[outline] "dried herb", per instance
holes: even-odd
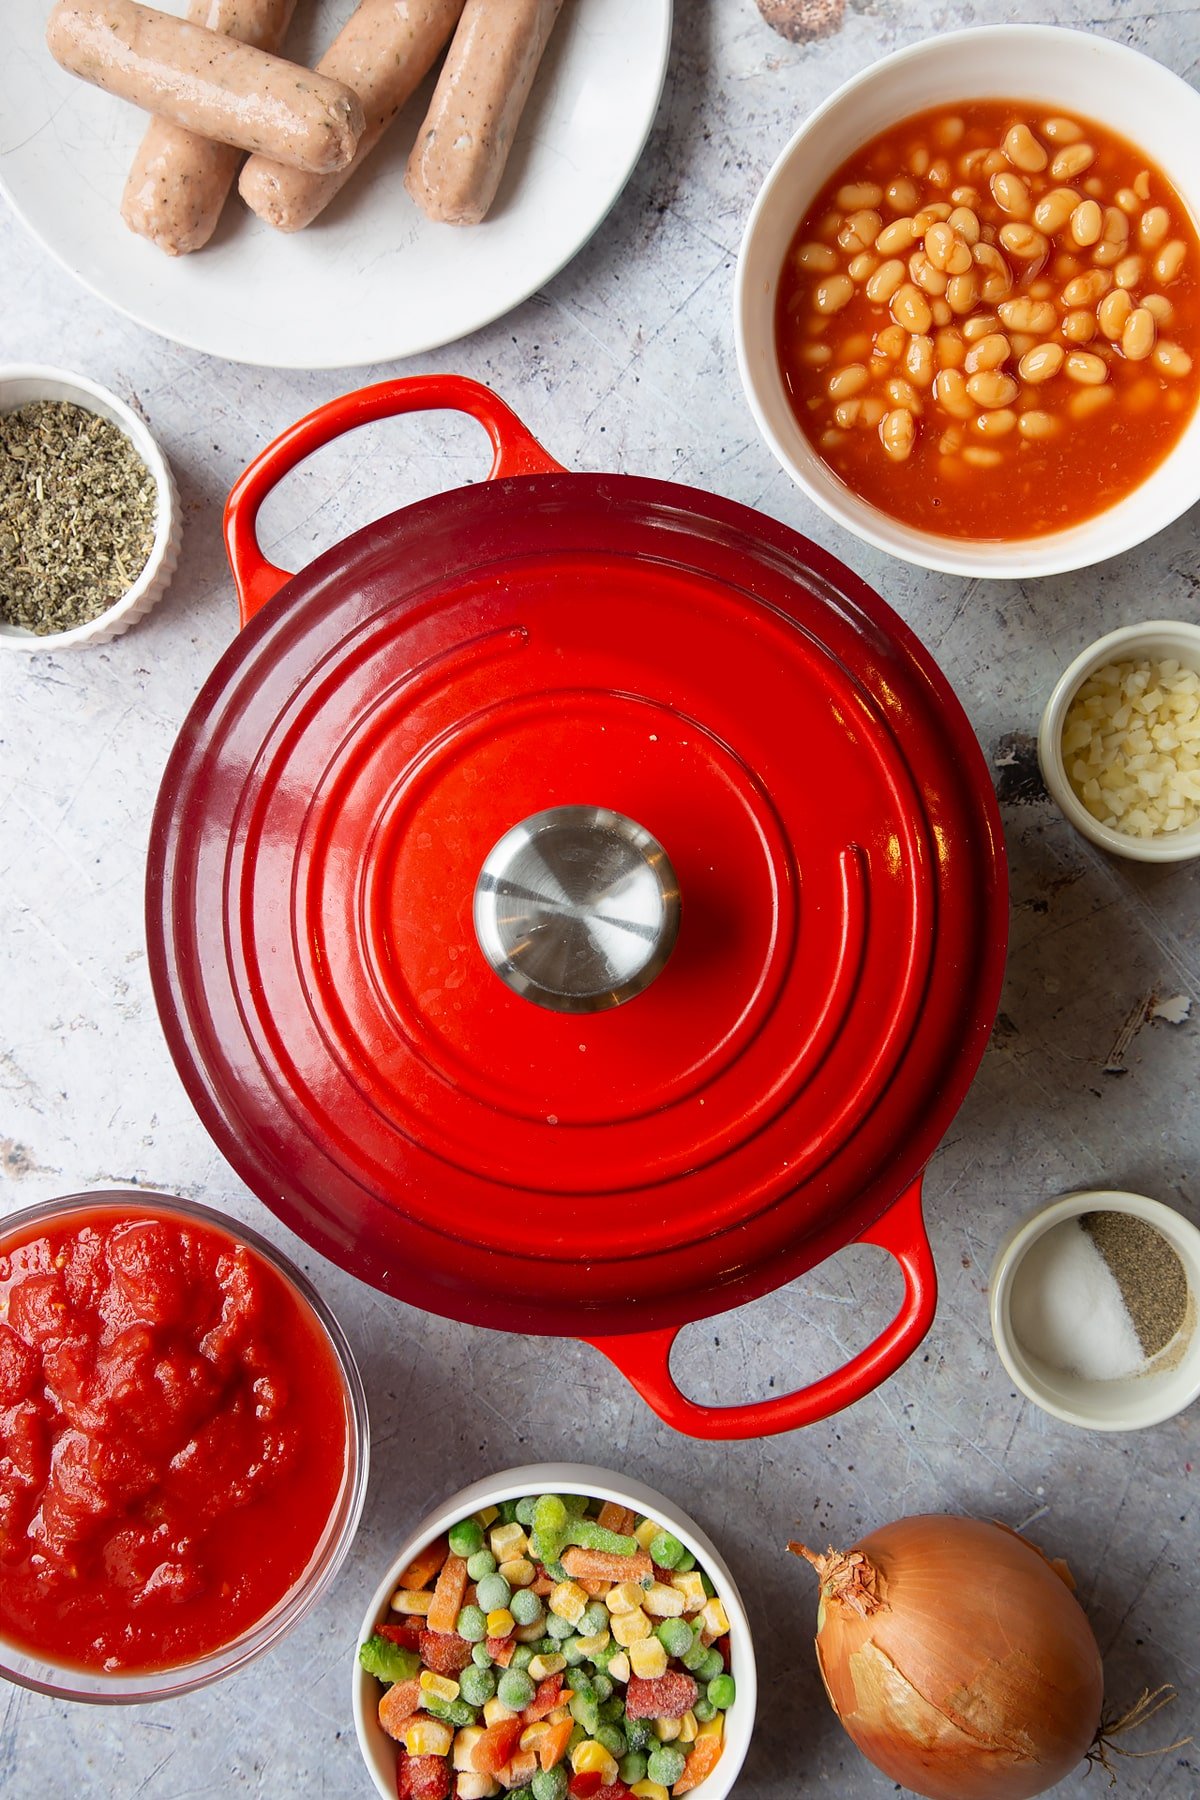
[[[0,619],[42,635],[68,630],[97,618],[132,587],[144,567],[153,544],[157,501],[155,480],[123,433],[107,419],[66,401],[38,401],[0,416]]]

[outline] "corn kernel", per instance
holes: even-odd
[[[391,1603],[392,1610],[405,1615],[423,1616],[428,1613],[433,1599],[432,1590],[414,1590],[398,1589],[393,1595]]]
[[[646,1778],[634,1785],[630,1790],[631,1795],[637,1796],[639,1800],[670,1800],[668,1789],[660,1784]]]
[[[647,1613],[660,1618],[681,1616],[685,1606],[684,1597],[674,1586],[663,1583],[655,1582],[643,1591],[641,1603]]]
[[[577,1647],[582,1656],[586,1658],[593,1658],[608,1647],[611,1640],[611,1633],[606,1630],[592,1636],[580,1637],[577,1643]]]
[[[486,1702],[483,1709],[483,1715],[485,1723],[489,1727],[498,1723],[513,1719],[519,1716],[514,1710],[507,1707],[498,1698],[494,1697]]]
[[[639,1583],[632,1581],[623,1581],[612,1586],[604,1596],[604,1603],[611,1614],[624,1614],[640,1609],[642,1605],[644,1591]]]
[[[431,1755],[444,1756],[450,1751],[454,1736],[452,1728],[444,1722],[430,1718],[415,1718],[405,1729],[402,1735],[407,1750],[411,1756]]]
[[[631,1671],[631,1666],[628,1654],[623,1650],[611,1658],[607,1666],[607,1672],[613,1681],[624,1684],[629,1682]]]
[[[656,1522],[648,1518],[636,1526],[633,1534],[642,1548],[648,1550],[652,1540],[663,1528]]]
[[[528,1666],[528,1672],[532,1680],[538,1683],[566,1668],[565,1656],[557,1653],[549,1653],[544,1655],[535,1655]]]
[[[577,1624],[589,1604],[588,1597],[583,1588],[572,1579],[556,1584],[549,1597],[549,1610],[573,1625]]]
[[[464,1771],[457,1776],[455,1789],[456,1800],[488,1800],[501,1791],[498,1783],[492,1776],[476,1771]]]
[[[643,1679],[656,1679],[666,1673],[668,1659],[665,1648],[657,1637],[650,1636],[634,1642],[629,1646],[628,1655],[631,1668],[634,1674]]]
[[[511,1612],[508,1607],[495,1609],[487,1614],[486,1618],[487,1636],[492,1637],[507,1637],[515,1630],[515,1621]]]
[[[473,1516],[484,1531],[500,1516],[499,1509],[496,1505],[490,1504],[478,1510]]]
[[[655,1736],[662,1743],[673,1742],[681,1736],[681,1727],[679,1719],[673,1718],[657,1718],[652,1723],[652,1729]]]
[[[528,1540],[523,1527],[517,1521],[506,1524],[501,1524],[492,1529],[489,1536],[490,1548],[498,1564],[524,1556],[528,1546]]]
[[[726,1611],[720,1599],[715,1596],[707,1601],[701,1613],[705,1637],[715,1639],[729,1632],[730,1626]]]
[[[423,1693],[432,1695],[447,1702],[457,1699],[460,1691],[458,1682],[428,1669],[422,1669],[419,1679],[419,1684]]]
[[[680,1722],[681,1728],[678,1742],[689,1744],[694,1742],[698,1733],[698,1722],[690,1709],[682,1715]]]
[[[564,1703],[554,1708],[547,1716],[547,1723],[551,1725],[560,1724],[571,1716],[568,1705]],[[565,1696],[572,1697],[572,1690],[564,1688],[563,1692]]]
[[[536,1578],[535,1566],[524,1555],[499,1563],[498,1573],[508,1582],[511,1588],[530,1587]]]
[[[550,1729],[546,1721],[537,1721],[524,1728],[518,1743],[518,1748],[523,1751],[536,1748],[541,1738],[545,1736]]]
[[[699,1724],[697,1731],[698,1738],[714,1735],[722,1738],[724,1734],[724,1713],[718,1712],[713,1719]]]
[[[453,1746],[453,1768],[457,1771],[473,1770],[473,1754],[475,1745],[483,1735],[483,1728],[478,1726],[468,1726],[460,1729],[455,1736]]]
[[[618,1764],[604,1745],[593,1739],[583,1739],[571,1753],[571,1762],[575,1773],[600,1772],[603,1778],[602,1785],[607,1785],[617,1780]]]
[[[684,1596],[684,1612],[690,1614],[698,1611],[705,1605],[707,1597],[705,1593],[701,1576],[696,1570],[685,1574],[672,1576],[670,1585]]]
[[[616,1641],[627,1648],[635,1642],[650,1636],[652,1628],[650,1622],[645,1613],[640,1608],[633,1612],[613,1615],[611,1622],[611,1632]]]

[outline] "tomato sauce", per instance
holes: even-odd
[[[942,108],[906,119],[860,148],[824,185],[799,225],[781,273],[776,319],[776,351],[793,411],[815,450],[848,487],[879,509],[925,531],[980,541],[1033,537],[1075,525],[1123,499],[1161,463],[1195,413],[1200,386],[1200,249],[1195,224],[1167,177],[1136,147],[1099,122],[1022,101],[990,100]],[[1037,326],[1016,317],[1037,301]],[[1122,329],[1136,311],[1140,328]]]
[[[282,1276],[261,1256],[213,1227],[164,1215],[148,1209],[81,1208],[0,1242],[0,1633],[24,1652],[93,1671],[141,1673],[193,1663],[233,1641],[272,1610],[304,1576],[337,1501],[347,1468],[348,1422],[341,1369],[320,1324]]]

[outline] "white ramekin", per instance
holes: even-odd
[[[167,589],[180,556],[181,516],[176,485],[164,455],[143,421],[114,394],[89,378],[69,371],[43,365],[0,365],[0,413],[38,401],[66,401],[106,418],[123,432],[153,477],[158,494],[154,541],[147,562],[135,583],[99,617],[74,629],[40,635],[0,620],[0,651],[30,652],[79,648],[104,642],[125,632],[151,609]]]
[[[855,150],[896,122],[931,108],[985,98],[1025,101],[1102,121],[1145,151],[1170,179],[1196,221],[1200,219],[1200,95],[1171,71],[1111,38],[1043,25],[1006,25],[953,32],[915,44],[878,62],[845,84],[800,127],[774,164],[754,203],[743,237],[735,284],[735,332],[740,373],[750,408],[772,452],[797,485],[833,519],[864,540],[911,563],[962,576],[1013,579],[1042,576],[1091,565],[1140,543],[1175,520],[1200,497],[1200,409],[1170,453],[1133,492],[1107,510],[1068,529],[1032,538],[982,542],[944,537],[908,526],[861,499],[837,477],[804,437],[789,403],[775,348],[775,314],[780,272],[793,235],[820,187]]]
[[[730,1570],[711,1541],[690,1518],[663,1494],[617,1473],[584,1465],[550,1463],[511,1469],[473,1484],[450,1497],[437,1511],[427,1516],[399,1548],[367,1607],[357,1644],[365,1641],[384,1617],[401,1572],[416,1554],[457,1521],[487,1505],[544,1492],[582,1494],[623,1504],[664,1524],[689,1549],[715,1584],[730,1621],[731,1671],[736,1683],[736,1700],[726,1716],[724,1752],[714,1770],[696,1789],[697,1800],[723,1800],[732,1791],[748,1750],[753,1731],[757,1691],[756,1667],[748,1618]],[[360,1750],[381,1800],[394,1800],[396,1789],[396,1746],[379,1725],[377,1710],[379,1683],[358,1664],[356,1643],[352,1680],[352,1707]]]
[[[1043,713],[1038,734],[1038,757],[1045,786],[1071,824],[1099,847],[1132,860],[1161,863],[1184,861],[1200,855],[1200,822],[1179,831],[1146,838],[1118,831],[1096,820],[1078,798],[1067,777],[1062,750],[1063,729],[1068,710],[1077,691],[1094,672],[1112,661],[1143,661],[1173,657],[1200,672],[1200,626],[1186,622],[1160,620],[1118,629],[1095,641],[1071,662],[1053,689]]]
[[[1125,1192],[1103,1190],[1074,1193],[1049,1204],[1018,1225],[1000,1248],[990,1279],[989,1302],[992,1332],[1002,1362],[1017,1387],[1044,1411],[1067,1423],[1092,1430],[1114,1432],[1153,1426],[1175,1416],[1200,1396],[1200,1325],[1196,1316],[1200,1298],[1200,1231],[1177,1211],[1148,1197]],[[1045,1363],[1024,1348],[1012,1327],[1011,1308],[1025,1256],[1035,1243],[1053,1227],[1087,1212],[1119,1211],[1144,1220],[1157,1229],[1179,1256],[1189,1283],[1190,1342],[1173,1366],[1152,1366],[1146,1373],[1118,1380],[1089,1381]]]

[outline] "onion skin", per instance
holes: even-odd
[[[834,1710],[856,1746],[884,1773],[928,1800],[1032,1800],[1064,1778],[1086,1755],[1098,1735],[1103,1694],[1102,1664],[1092,1629],[1063,1576],[1035,1547],[1002,1526],[956,1517],[926,1515],[900,1521],[868,1535],[848,1553],[816,1557],[799,1545],[788,1546],[817,1566],[822,1582],[816,1646],[819,1665]]]

